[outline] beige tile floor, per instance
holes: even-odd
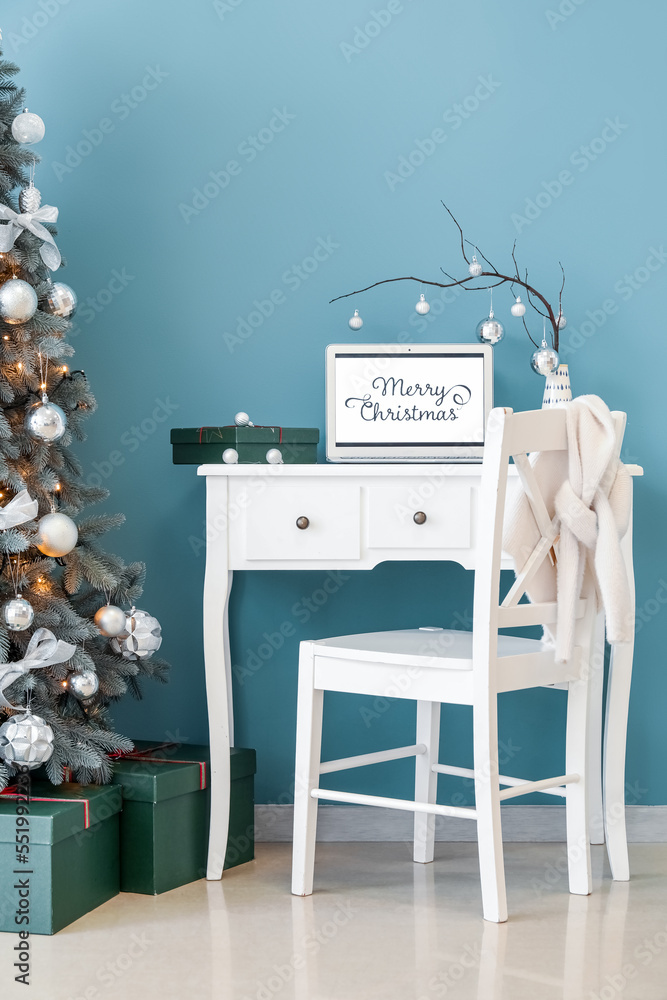
[[[156,997],[189,1000],[417,1000],[619,1000],[667,1000],[667,845],[635,845],[631,848],[632,882],[612,883],[602,848],[594,848],[594,893],[588,897],[570,896],[564,875],[565,849],[563,844],[507,844],[506,858],[510,919],[504,926],[482,921],[475,844],[438,843],[434,865],[413,865],[408,844],[328,844],[318,846],[316,894],[303,900],[289,894],[290,845],[258,844],[256,861],[227,873],[222,883],[197,882],[157,897],[122,894],[52,938],[33,938],[32,988],[12,984],[13,935],[0,935],[0,997],[4,1000],[151,1000]]]

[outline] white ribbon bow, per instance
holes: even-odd
[[[38,510],[38,501],[31,498],[27,490],[25,489],[19,492],[10,502],[0,509],[0,530],[11,528],[31,520],[37,516]]]
[[[11,250],[17,237],[25,229],[44,241],[39,253],[49,270],[55,271],[61,264],[61,255],[52,236],[42,224],[43,222],[56,223],[58,216],[58,207],[43,205],[36,212],[19,214],[6,205],[0,203],[0,219],[7,220],[8,225],[0,225],[0,252],[7,252]]]
[[[70,659],[76,649],[75,645],[57,639],[51,631],[45,628],[38,628],[32,636],[23,659],[10,663],[0,664],[0,705],[7,708],[16,708],[4,696],[4,691],[20,677],[32,670],[63,662]]]

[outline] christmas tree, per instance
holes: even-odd
[[[145,568],[141,563],[124,564],[123,560],[100,549],[97,539],[123,522],[123,515],[78,516],[83,509],[107,499],[108,491],[85,483],[80,462],[68,447],[73,439],[84,440],[83,423],[97,407],[83,370],[73,370],[65,363],[74,353],[66,338],[76,301],[73,291],[52,275],[63,264],[55,241],[57,209],[41,203],[33,178],[37,159],[31,146],[45,134],[42,120],[24,107],[24,91],[13,82],[19,68],[0,56],[0,733],[0,788],[4,787],[21,764],[33,768],[45,761],[50,780],[60,784],[68,767],[75,781],[105,783],[112,772],[111,753],[132,750],[132,741],[112,731],[108,707],[128,691],[140,698],[140,677],[166,680],[167,664],[153,655],[160,643],[158,621],[132,607],[142,591]]]

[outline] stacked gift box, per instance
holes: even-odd
[[[31,781],[28,802],[23,785],[9,786],[0,796],[0,931],[53,934],[120,892],[158,894],[205,877],[210,806],[208,747],[168,743],[158,744],[137,740],[134,751],[115,760],[113,784],[105,786],[85,786],[68,782],[58,786],[39,780]],[[230,757],[231,777],[230,825],[225,868],[231,868],[254,859],[254,774],[256,769],[255,750],[232,748]]]

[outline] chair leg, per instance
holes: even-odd
[[[440,704],[426,701],[417,701],[416,743],[426,745],[426,752],[417,756],[415,760],[415,801],[435,803],[437,794],[437,774],[431,768],[438,760],[440,717]],[[417,812],[414,817],[414,862],[431,863],[434,857],[435,815]]]
[[[317,823],[318,801],[310,795],[312,789],[318,787],[321,752],[323,691],[314,689],[313,666],[313,647],[311,642],[301,642],[300,647],[298,689],[294,807],[292,894],[306,896],[312,894]]]
[[[482,704],[473,704],[475,793],[477,818],[478,846],[484,919],[500,923],[507,920],[507,910],[498,775],[497,695],[493,694]]]
[[[628,716],[633,652],[632,643],[612,647],[611,655],[605,736],[604,769],[604,797],[605,823],[608,855],[613,879],[617,881],[627,881],[630,877],[625,814],[625,766]]]
[[[592,892],[588,793],[587,784],[588,760],[588,738],[589,680],[584,670],[584,679],[569,683],[568,691],[566,749],[566,772],[579,774],[579,781],[566,786],[567,853],[570,892],[586,896]]]

